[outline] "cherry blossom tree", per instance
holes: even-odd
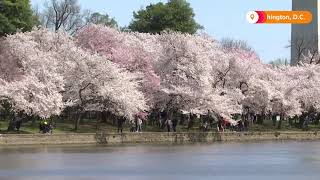
[[[2,71],[0,77],[4,83],[4,88],[1,92],[1,97],[9,100],[16,111],[23,111],[28,114],[33,114],[45,118],[50,116],[59,114],[63,108],[62,96],[59,92],[64,90],[62,76],[56,71],[55,60],[49,52],[48,54],[38,51],[37,44],[32,41],[28,35],[28,33],[17,33],[19,34],[9,36],[2,42],[0,61]]]
[[[160,41],[163,51],[158,64],[156,72],[161,76],[161,84],[163,95],[160,96],[159,103],[168,108],[172,108],[173,106],[179,109],[191,112],[205,114],[209,110],[210,110],[229,117],[233,114],[240,113],[242,109],[239,101],[243,98],[240,91],[236,89],[229,89],[224,87],[224,82],[225,73],[228,73],[229,63],[228,56],[219,48],[219,44],[215,41],[204,36],[198,36],[176,33],[167,33],[160,36]]]
[[[10,67],[14,67],[12,72],[2,73],[1,78],[4,82],[6,91],[2,92],[2,97],[7,97],[14,105],[15,109],[38,115],[42,117],[48,117],[55,114],[59,114],[64,107],[69,106],[77,107],[79,113],[90,110],[99,111],[109,111],[118,115],[125,116],[129,119],[133,118],[134,114],[147,109],[144,96],[139,90],[139,82],[136,74],[131,73],[119,67],[102,56],[88,52],[76,46],[72,38],[65,33],[61,32],[51,32],[46,29],[37,29],[28,33],[20,33],[8,37],[5,43],[4,54],[1,58],[3,68]]]
[[[141,75],[140,79],[142,83],[142,89],[147,99],[149,105],[152,105],[155,92],[159,90],[160,82],[159,78],[157,74],[155,74],[153,66],[158,57],[158,50],[155,48],[157,40],[157,37],[151,35],[145,34],[135,33],[119,32],[118,30],[108,27],[100,25],[89,25],[82,29],[76,36],[76,41],[79,46],[89,50],[93,53],[97,53],[104,56],[108,59],[133,73],[137,73]]]
[[[210,99],[219,99],[214,95],[229,99],[229,105],[235,105],[235,107],[229,108],[224,107],[220,112],[225,111],[229,116],[231,111],[239,113],[242,109],[239,102],[243,96],[239,90],[246,83],[253,72],[249,71],[253,63],[260,63],[257,57],[250,50],[250,53],[239,49],[234,49],[232,53],[225,51],[218,42],[204,35],[190,35],[171,32],[163,33],[159,35],[153,35],[141,33],[134,33],[120,32],[114,29],[97,25],[91,25],[86,27],[76,35],[77,42],[80,46],[102,55],[108,58],[132,72],[141,72],[144,76],[143,92],[148,96],[149,104],[153,104],[157,108],[162,109],[173,104],[181,109],[185,109],[206,112],[208,107],[214,103],[209,103]],[[221,107],[217,102],[215,108]],[[199,99],[204,99],[202,104]],[[231,101],[232,97],[236,99]],[[163,90],[159,91],[160,87]],[[242,62],[244,58],[246,61]],[[209,104],[203,104],[205,102]],[[251,63],[247,62],[254,61]]]
[[[295,87],[293,92],[298,100],[299,100],[303,112],[306,112],[312,109],[319,111],[320,93],[319,89],[320,67],[316,65],[303,64],[303,65],[288,68],[287,75],[291,80],[291,82]]]
[[[314,109],[318,111],[319,93],[318,87],[319,73],[318,67],[314,65],[290,66],[285,66],[273,67],[269,65],[262,65],[259,72],[254,73],[248,84],[248,90],[244,93],[245,97],[243,104],[245,107],[249,107],[251,111],[257,114],[264,114],[268,112],[281,115],[283,117],[290,117],[299,116],[303,113],[307,112],[311,109]]]

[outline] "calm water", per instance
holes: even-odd
[[[30,180],[71,179],[77,180],[92,179],[135,179],[139,180],[150,179],[166,180],[171,179],[226,179],[257,180],[257,176],[261,180],[265,179],[272,180],[280,179],[301,180],[320,179],[320,142],[288,142],[284,143],[269,143],[223,144],[201,145],[168,146],[160,145],[153,146],[149,145],[105,147],[95,147],[97,146],[83,147],[37,146],[29,147],[0,147],[0,180],[13,179]]]

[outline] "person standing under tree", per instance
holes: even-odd
[[[126,117],[120,117],[118,120],[118,125],[117,123],[118,130],[118,134],[119,132],[122,133],[123,131],[123,125],[126,119],[124,118]]]
[[[138,117],[137,122],[137,132],[142,132],[142,123],[143,123],[142,119]]]
[[[224,132],[224,125],[222,117],[221,120],[220,118],[217,124],[217,128],[218,132]]]
[[[172,120],[168,118],[165,123],[166,127],[167,127],[167,131],[170,132],[171,132],[172,126]]]

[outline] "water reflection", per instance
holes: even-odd
[[[307,179],[318,179],[320,174],[319,170],[320,166],[320,142],[288,142],[286,143],[245,143],[201,145],[185,145],[177,146],[155,145],[119,146],[110,147],[96,146],[75,146],[71,147],[61,146],[38,146],[22,147],[18,146],[6,147],[0,147],[0,179],[28,179],[32,180],[43,179],[135,179],[238,179],[244,179],[248,180],[257,178],[262,179],[301,179],[307,177]]]

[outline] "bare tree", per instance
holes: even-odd
[[[230,50],[244,50],[249,52],[253,52],[254,54],[255,50],[246,42],[248,41],[234,39],[230,38],[223,38],[220,42],[221,45],[223,49]]]
[[[78,4],[78,0],[49,0],[51,1],[46,1],[44,5],[45,9],[44,10],[41,14],[41,24],[46,27],[54,30],[57,31],[61,29],[73,34],[78,30],[83,27],[86,23],[85,21],[86,17],[89,13],[87,12],[82,12],[81,9],[80,5]]]
[[[295,65],[301,63],[316,64],[320,64],[320,61],[319,50],[317,46],[318,38],[316,35],[315,37],[308,40],[307,39],[302,37],[298,37],[294,39],[292,39],[289,46],[286,47],[292,48],[293,53],[292,54],[291,64]]]

